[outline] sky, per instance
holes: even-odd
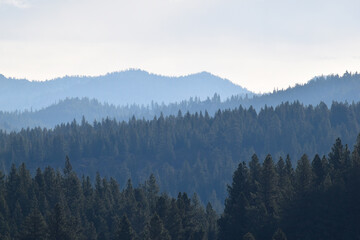
[[[229,80],[255,92],[266,92],[284,88],[306,82],[315,76],[360,71],[360,1],[355,0],[224,0],[26,0],[0,0],[0,73],[7,77],[24,78],[32,80],[45,80],[66,75],[101,75],[109,72],[125,70],[131,68],[142,69],[153,73],[170,76],[177,76],[206,71]]]

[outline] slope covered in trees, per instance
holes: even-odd
[[[225,185],[231,181],[231,175],[239,161],[247,160],[256,152],[262,159],[269,153],[276,158],[288,154],[295,162],[305,152],[310,156],[317,153],[321,155],[326,153],[336,138],[341,137],[345,143],[354,142],[360,130],[360,104],[333,104],[329,110],[324,104],[306,107],[298,103],[290,104],[286,103],[274,108],[265,108],[257,114],[252,108],[248,109],[238,108],[234,110],[219,111],[214,117],[200,113],[165,117],[161,116],[150,121],[132,119],[128,122],[119,122],[108,119],[90,124],[84,120],[80,123],[63,124],[52,130],[37,128],[8,133],[0,132],[0,164],[2,171],[8,171],[12,163],[19,164],[24,161],[32,172],[38,167],[45,167],[49,165],[55,168],[61,167],[64,158],[67,154],[71,158],[75,170],[80,174],[85,174],[94,178],[97,171],[106,176],[112,176],[123,184],[129,177],[137,184],[143,182],[153,172],[157,178],[161,189],[175,196],[179,191],[191,193],[197,192],[203,202],[210,201],[217,210],[221,209],[221,204],[226,194]]]
[[[338,137],[327,157],[316,154],[311,162],[305,153],[293,168],[290,158],[274,160],[270,154],[261,162],[255,153],[248,164],[244,162],[239,163],[233,175],[232,184],[228,186],[228,196],[225,202],[225,209],[219,220],[210,203],[203,209],[195,193],[191,199],[186,193],[179,193],[175,199],[165,194],[159,195],[159,188],[153,175],[135,189],[129,179],[122,191],[117,180],[102,178],[97,173],[93,184],[88,176],[79,178],[73,170],[68,157],[62,171],[47,167],[43,170],[38,168],[32,178],[24,163],[17,168],[13,165],[9,173],[5,176],[0,172],[0,239],[34,239],[38,240],[57,239],[146,239],[150,240],[163,239],[199,239],[206,240],[225,239],[229,240],[234,239],[252,240],[259,239],[288,240],[305,239],[358,239],[360,235],[359,225],[360,213],[359,203],[360,199],[360,134],[351,153]]]
[[[248,106],[252,105],[255,109],[259,109],[266,104],[269,106],[276,106],[283,102],[290,101],[288,102],[298,101],[305,105],[316,105],[322,102],[330,106],[334,101],[339,102],[348,102],[348,103],[360,101],[360,95],[358,94],[360,87],[360,74],[356,72],[354,74],[346,72],[342,76],[336,75],[322,76],[316,77],[303,85],[297,85],[284,90],[275,91],[272,93],[262,95],[247,99],[241,100],[241,104],[244,106]]]
[[[359,225],[360,215],[360,195],[359,191],[360,183],[360,134],[351,154],[349,148],[338,139],[336,141],[327,157],[315,155],[312,162],[305,153],[298,161],[295,170],[289,158],[275,160],[269,154],[261,164],[255,154],[248,164],[241,162],[233,175],[233,182],[228,188],[228,196],[225,203],[225,209],[219,221],[219,239],[242,239],[265,239],[359,239],[360,235]]]
[[[0,110],[7,111],[41,109],[66,98],[85,97],[107,103],[117,105],[137,104],[139,105],[152,103],[151,101],[162,103],[178,102],[191,97],[198,97],[205,99],[212,96],[217,93],[225,98],[235,95],[239,95],[252,94],[249,91],[225,79],[218,77],[206,72],[179,77],[168,77],[152,74],[139,70],[130,70],[126,71],[110,73],[103,76],[91,77],[72,77],[68,76],[44,82],[12,79],[6,78],[0,74]]]
[[[234,109],[241,105],[245,108],[252,106],[258,112],[267,105],[275,107],[284,102],[291,102],[298,101],[305,105],[318,105],[321,101],[330,107],[333,101],[344,102],[360,101],[360,94],[357,93],[360,88],[360,78],[359,74],[345,74],[341,77],[335,75],[324,77],[319,77],[304,85],[300,85],[284,90],[276,91],[270,94],[266,94],[252,97],[246,97],[235,95],[228,98],[222,95],[215,94],[210,98],[200,100],[200,98],[192,98],[175,103],[163,104],[159,104],[155,102],[148,102],[144,105],[132,104],[134,105],[118,106],[104,103],[94,99],[90,100],[87,98],[71,98],[62,100],[57,103],[37,111],[7,112],[0,111],[0,129],[11,131],[13,130],[18,131],[22,128],[42,127],[51,128],[58,124],[71,122],[74,119],[80,122],[83,115],[90,123],[94,120],[101,121],[101,119],[108,117],[117,119],[119,121],[127,121],[134,116],[138,119],[152,120],[155,116],[159,117],[161,113],[165,116],[173,115],[177,115],[178,111],[194,113],[207,111],[211,117],[219,110]]]
[[[18,169],[14,165],[6,178],[0,171],[0,239],[5,240],[15,239],[26,240],[82,240],[111,240],[116,239],[133,240],[137,239],[152,240],[160,239],[164,240],[177,239],[215,239],[217,231],[217,215],[209,203],[204,210],[195,194],[191,199],[184,193],[179,193],[177,198],[172,198],[165,194],[159,194],[159,189],[153,175],[143,184],[135,189],[129,179],[123,191],[119,187],[119,183],[112,178],[108,179],[96,176],[95,184],[92,184],[89,177],[79,178],[72,170],[71,163],[67,160],[63,173],[47,166],[43,171],[38,168],[33,178],[23,163]]]

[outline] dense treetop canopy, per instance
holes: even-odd
[[[230,176],[235,169],[239,161],[248,161],[256,151],[260,159],[265,159],[267,154],[271,154],[275,160],[288,154],[294,163],[306,152],[310,157],[317,153],[321,155],[325,154],[336,138],[340,136],[344,143],[353,143],[360,130],[360,104],[346,104],[334,103],[329,110],[324,104],[306,107],[298,103],[285,103],[275,108],[267,107],[257,113],[253,108],[245,109],[241,107],[233,110],[218,111],[212,118],[207,112],[191,114],[178,112],[177,116],[162,116],[149,120],[132,119],[128,122],[119,122],[115,120],[107,119],[90,124],[84,119],[79,123],[62,124],[53,129],[24,129],[19,132],[0,132],[0,169],[7,173],[13,163],[19,165],[24,161],[32,173],[39,167],[43,168],[50,166],[57,168],[61,167],[66,154],[71,158],[74,169],[80,174],[87,174],[94,180],[97,171],[106,176],[114,177],[123,187],[127,179],[131,178],[135,184],[142,183],[152,172],[156,176],[161,189],[175,197],[179,191],[185,191],[190,194],[197,192],[202,202],[210,201],[216,210],[220,210],[226,193],[225,187],[231,180]]]

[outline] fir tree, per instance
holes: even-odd
[[[73,236],[71,236],[70,231],[66,217],[64,213],[63,207],[59,203],[54,206],[54,207],[53,211],[50,216],[49,221],[49,228],[50,238],[56,240],[68,239],[72,239]]]
[[[225,207],[224,212],[219,221],[219,239],[238,239],[239,236],[243,236],[248,228],[249,218],[248,220],[247,216],[249,189],[249,172],[247,167],[244,162],[239,164],[237,170],[234,172],[232,185],[228,187],[228,191],[229,195],[225,202]]]
[[[120,225],[117,231],[116,235],[116,239],[121,240],[133,240],[135,239],[135,235],[131,226],[131,224],[129,220],[126,215],[124,215],[121,220]]]
[[[255,238],[252,233],[249,232],[247,233],[243,236],[242,240],[255,240]]]
[[[272,237],[272,240],[287,240],[287,238],[284,232],[279,228],[278,230],[277,228],[277,230]]]
[[[168,232],[164,227],[163,223],[158,215],[155,212],[155,215],[151,218],[150,225],[150,236],[152,240],[170,240],[171,238]]]
[[[34,208],[26,218],[23,225],[20,239],[25,240],[46,240],[48,235],[47,228],[47,226],[45,222],[43,217],[38,209],[39,208]]]

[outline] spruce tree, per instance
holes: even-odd
[[[243,236],[242,240],[255,240],[255,238],[252,233],[249,232],[247,233]]]
[[[313,180],[315,184],[315,186],[320,186],[323,182],[324,181],[327,174],[326,167],[324,164],[324,163],[320,158],[318,154],[316,154],[312,162]]]
[[[62,206],[59,203],[55,205],[53,210],[49,218],[49,229],[50,239],[59,240],[66,239],[70,239],[74,236],[71,236],[69,229],[68,223]]]
[[[287,240],[287,238],[284,232],[279,228],[278,230],[277,228],[277,230],[272,237],[272,240]]]
[[[245,162],[241,162],[238,166],[237,170],[233,173],[233,180],[231,186],[228,186],[228,191],[229,195],[225,202],[225,208],[223,213],[218,223],[219,225],[219,239],[237,239],[242,236],[246,233],[249,226],[248,212],[247,212],[249,205],[248,199],[249,197],[249,172]]]
[[[167,219],[165,223],[165,225],[168,230],[172,240],[176,240],[181,239],[181,237],[183,233],[182,219],[181,218],[178,206],[175,199],[172,199],[171,202]]]
[[[34,208],[26,218],[23,225],[20,239],[23,240],[46,240],[48,235],[48,229],[43,217],[37,207],[35,208]]]
[[[277,200],[279,199],[279,193],[277,185],[278,183],[278,179],[274,164],[271,156],[269,155],[268,154],[264,161],[262,168],[261,175],[261,187],[262,199],[266,209],[268,215],[273,217],[278,215],[278,204]]]
[[[206,207],[207,229],[207,239],[210,240],[216,240],[217,238],[218,231],[217,220],[218,217],[216,213],[213,209],[210,203],[208,203]]]
[[[281,199],[281,195],[278,186],[278,177],[276,172],[274,163],[272,159],[271,155],[267,155],[263,163],[261,174],[261,203],[263,204],[265,212],[264,212],[263,216],[259,216],[261,221],[258,224],[261,230],[259,230],[260,233],[256,236],[262,239],[270,237],[274,230],[273,229],[279,216],[279,200]]]
[[[302,195],[307,192],[311,189],[313,176],[311,167],[310,162],[306,154],[304,154],[298,162],[295,174],[296,187],[298,194]]]
[[[131,226],[131,224],[129,220],[126,215],[124,215],[121,220],[120,223],[120,225],[116,233],[116,239],[119,240],[134,240],[135,238],[135,234]]]
[[[152,240],[170,240],[171,238],[168,232],[164,227],[163,223],[158,215],[155,213],[150,222],[150,236]]]

